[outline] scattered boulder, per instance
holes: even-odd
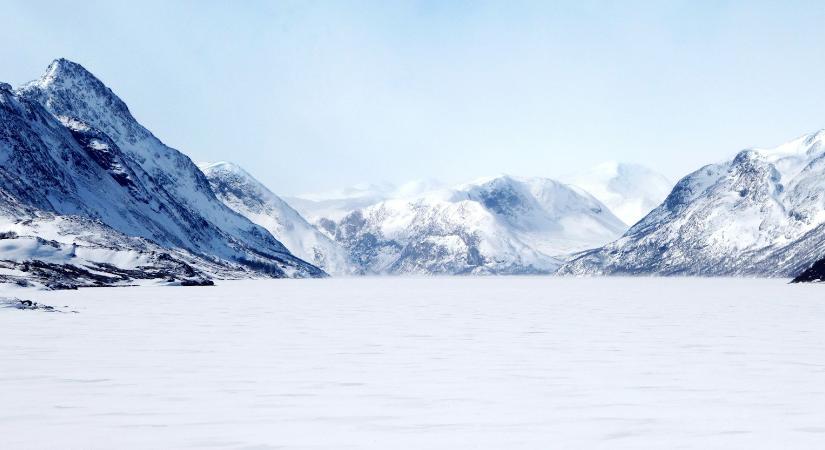
[[[53,307],[48,305],[40,304],[31,300],[12,298],[0,298],[0,307],[17,309],[20,310],[38,310],[51,312],[58,311]]]

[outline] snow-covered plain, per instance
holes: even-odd
[[[825,443],[825,307],[822,285],[787,285],[785,280],[717,279],[468,277],[464,278],[379,278],[237,281],[206,288],[153,287],[88,289],[71,292],[32,292],[24,297],[79,313],[0,310],[0,448],[373,448],[377,449],[718,448],[822,448]]]

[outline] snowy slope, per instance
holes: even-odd
[[[730,161],[706,166],[680,180],[665,201],[618,240],[600,249],[587,252],[561,269],[562,274],[639,273],[713,275],[753,274],[781,276],[795,275],[825,254],[825,140],[825,132],[821,131],[797,139],[772,149],[752,149],[741,151]]]
[[[581,187],[609,207],[613,213],[628,225],[633,225],[662,202],[671,190],[674,184],[662,175],[646,167],[640,165],[612,162],[607,162],[597,166],[586,172],[564,178],[565,182]]]
[[[0,216],[0,267],[0,284],[9,283],[21,286],[37,286],[52,289],[133,284],[138,280],[154,279],[169,284],[211,284],[209,277],[230,278],[245,278],[254,275],[252,271],[240,265],[222,261],[215,261],[192,254],[182,249],[167,249],[142,238],[127,236],[99,222],[80,216],[64,216],[38,212],[26,218]]]
[[[270,233],[229,209],[215,197],[205,177],[185,155],[164,145],[132,117],[124,103],[110,90],[80,65],[61,59],[52,63],[43,77],[14,92],[9,85],[0,85],[0,215],[5,223],[19,223],[45,216],[72,217],[101,224],[101,229],[147,240],[167,249],[182,250],[195,257],[229,268],[237,268],[239,263],[268,276],[304,276],[323,275],[319,269],[293,256]]]
[[[321,233],[288,204],[240,167],[228,162],[198,163],[199,167],[206,176],[212,189],[220,200],[233,210],[266,229],[289,249],[291,253],[323,269],[328,273],[337,275],[352,274],[355,268],[350,262],[346,251],[339,245]]]
[[[321,229],[350,251],[351,256],[367,273],[466,274],[499,274],[546,273],[554,270],[566,254],[603,244],[619,236],[626,227],[603,204],[582,190],[547,179],[521,179],[508,176],[501,176],[427,194],[409,199],[388,200],[353,212],[338,221],[320,220]]]

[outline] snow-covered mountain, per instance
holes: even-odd
[[[339,245],[321,233],[288,204],[240,167],[227,161],[215,163],[198,163],[199,167],[206,176],[212,189],[220,200],[233,210],[266,229],[282,243],[286,246],[291,253],[311,263],[334,275],[352,274],[356,271],[354,265],[350,263],[347,252]]]
[[[185,254],[206,271],[216,265],[240,274],[251,272],[273,276],[321,276],[322,271],[294,256],[266,230],[231,210],[215,197],[206,178],[187,156],[165,145],[134,119],[125,104],[107,87],[79,64],[61,58],[53,62],[41,78],[14,91],[7,83],[0,86],[0,223],[19,236],[40,236],[42,226],[55,230],[53,240],[70,246],[81,241],[87,245],[105,247],[113,238],[124,251],[139,242],[148,242],[153,251],[162,250],[167,254]],[[101,236],[91,236],[83,230],[97,230]],[[39,254],[36,250],[28,256],[36,260]],[[139,244],[134,251],[145,251]]]
[[[662,175],[642,165],[613,162],[606,162],[595,167],[588,171],[564,178],[565,182],[581,187],[610,208],[613,213],[629,226],[635,224],[664,200],[673,187],[673,183]]]
[[[559,272],[565,274],[638,274],[731,275],[742,274],[794,276],[825,255],[825,130],[796,139],[773,149],[750,149],[741,151],[732,160],[703,167],[680,180],[663,203],[630,229],[622,238],[599,249],[586,252],[564,266]]]
[[[579,188],[542,178],[524,179],[502,176],[408,198],[388,200],[351,212],[339,220],[322,219],[318,222],[322,230],[350,251],[351,257],[368,273],[412,274],[502,274],[549,273],[557,268],[565,254],[600,245],[618,237],[626,227],[603,204]]]

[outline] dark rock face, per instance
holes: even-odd
[[[817,261],[810,267],[795,277],[790,283],[813,282],[818,282],[825,281],[825,259],[821,259]]]
[[[78,121],[74,121],[66,125],[75,139],[93,160],[115,180],[122,186],[129,188],[138,200],[148,202],[145,190],[141,190],[136,184],[137,175],[130,168],[128,158],[110,138],[100,131]]]

